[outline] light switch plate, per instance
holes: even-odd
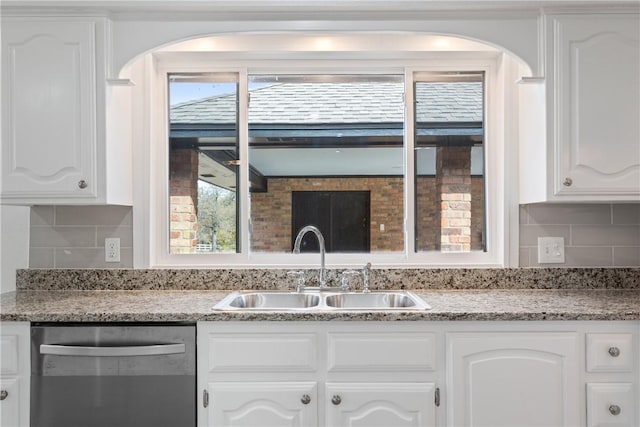
[[[538,237],[538,264],[555,263],[565,263],[565,256],[564,237]]]

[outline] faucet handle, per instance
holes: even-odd
[[[304,271],[300,270],[292,270],[287,272],[287,275],[294,278],[294,282],[296,290],[296,292],[301,292],[305,287],[305,275]]]
[[[342,291],[349,291],[350,288],[349,283],[350,279],[355,276],[359,276],[360,275],[360,271],[356,270],[346,270],[341,273],[341,283],[340,287]]]
[[[370,291],[369,286],[370,288],[370,285],[371,263],[369,262],[362,268],[363,282],[363,293],[369,293]]]

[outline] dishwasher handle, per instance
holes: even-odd
[[[110,357],[143,356],[165,355],[185,353],[186,347],[183,342],[178,344],[165,344],[153,345],[131,346],[115,346],[111,347],[91,346],[58,345],[56,344],[40,344],[40,354],[45,355],[73,356],[92,357]]]

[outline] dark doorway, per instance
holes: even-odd
[[[327,252],[370,252],[370,191],[293,191],[292,196],[292,236],[291,243],[292,247],[299,230],[306,225],[314,225],[319,228],[325,240],[325,248]],[[315,236],[311,233],[307,233],[303,239],[301,246],[301,252],[318,252],[319,248]]]

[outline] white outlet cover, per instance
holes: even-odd
[[[120,262],[120,238],[105,238],[105,262]]]
[[[558,264],[565,263],[565,256],[564,237],[538,237],[538,264],[547,264],[554,263]]]

